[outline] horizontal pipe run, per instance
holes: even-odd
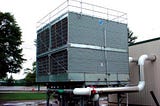
[[[138,60],[133,58],[134,57],[129,57],[129,63],[134,62],[138,62]]]
[[[143,90],[145,86],[144,73],[144,64],[145,60],[155,61],[156,60],[156,56],[149,56],[145,54],[145,55],[140,56],[138,60],[138,64],[140,67],[140,71],[139,69],[140,73],[140,78],[139,82],[137,86],[132,86],[118,87],[114,87],[98,88],[89,88],[91,87],[83,88],[76,88],[73,90],[73,94],[78,95],[91,95],[93,90],[97,92],[95,93],[105,93],[103,92],[110,93],[126,92],[125,93],[129,92],[127,93],[132,92],[138,92]],[[129,60],[129,62],[133,62],[134,59],[130,57]]]
[[[53,92],[60,93],[72,93],[74,91],[71,89],[56,89],[52,88],[54,89],[50,88],[46,90],[49,92]]]
[[[143,90],[144,86],[145,86],[145,82],[144,81],[140,81],[138,85],[139,86],[130,86],[126,87],[128,86],[124,87],[114,87],[100,88],[94,88],[95,92],[96,90],[96,93],[100,94],[98,93],[105,93],[103,92],[109,93],[113,93],[126,92],[126,93],[133,92],[138,92],[142,90]],[[76,88],[73,90],[73,94],[78,95],[91,95],[91,90],[92,92],[93,88]]]
[[[92,94],[94,90],[94,94],[102,93],[106,92],[107,93],[116,93],[123,92],[127,93],[132,92],[138,92],[143,90],[145,86],[144,73],[144,62],[147,60],[151,61],[155,61],[156,60],[156,56],[153,56],[144,55],[140,56],[138,60],[138,64],[140,68],[139,67],[140,74],[140,78],[139,82],[137,86],[133,86],[117,87],[112,87],[98,88],[86,87],[88,88],[83,88],[67,89],[48,89],[48,91],[50,91],[60,93],[73,93],[75,95],[92,95]],[[129,58],[129,62],[137,62],[137,60],[136,60],[131,57]]]

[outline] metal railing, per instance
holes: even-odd
[[[127,13],[126,13],[119,11],[111,9],[96,5],[84,2],[77,0],[68,0],[66,1],[61,4],[56,8],[50,12],[40,20],[37,23],[37,29],[39,29],[50,23],[50,22],[59,17],[59,16],[68,12],[75,12],[80,14],[87,15],[95,17],[104,19],[126,24],[127,22]]]

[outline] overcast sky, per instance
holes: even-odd
[[[5,12],[9,12],[14,15],[15,18],[22,31],[22,39],[24,42],[22,46],[23,48],[23,52],[24,56],[27,60],[29,60],[24,63],[23,68],[31,68],[32,64],[32,62],[36,60],[36,48],[34,45],[34,41],[36,38],[36,23],[44,16],[63,2],[66,0],[0,0],[0,11]],[[160,36],[160,16],[159,12],[160,8],[160,1],[158,0],[83,0],[81,1],[88,2],[94,4],[103,6],[104,7],[113,9],[118,10],[124,12],[128,14],[128,26],[134,33],[134,35],[138,36],[138,41],[154,38]],[[18,79],[23,77],[23,69],[19,74],[15,75],[14,78]]]

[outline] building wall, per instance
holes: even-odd
[[[155,39],[157,40],[150,40],[147,42],[138,43],[129,47],[129,56],[134,58],[138,59],[138,57],[144,54],[150,55],[154,55],[156,56],[156,60],[157,61],[153,62],[146,61],[145,64],[144,70],[146,83],[144,90],[140,92],[136,93],[129,94],[129,104],[137,104],[142,105],[155,106],[155,104],[151,95],[150,96],[150,91],[152,91],[156,94],[155,95],[159,102],[160,102],[160,68],[160,39]],[[135,63],[131,63],[133,64],[130,64],[130,76],[131,84],[137,84],[137,83],[139,79],[138,70],[138,65],[137,67]]]

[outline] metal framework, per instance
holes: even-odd
[[[77,0],[67,0],[65,1],[56,8],[50,12],[45,16],[37,22],[37,29],[39,29],[43,27],[47,24],[51,22],[54,18],[55,19],[61,15],[66,13],[69,12],[73,12],[82,14],[87,15],[94,17],[100,18],[108,20],[115,21],[121,23],[125,23],[126,25],[127,21],[127,13],[126,13],[112,9],[111,9],[104,7],[88,3]]]
[[[67,24],[68,26],[67,22],[68,24],[67,18],[65,18],[55,24],[51,27],[51,39],[52,45],[51,43],[52,47],[51,48],[53,49],[61,46],[67,43],[67,35],[68,37],[67,33],[68,35],[67,30],[68,29],[67,26],[68,28]]]
[[[63,73],[67,71],[65,70],[68,70],[67,60],[68,62],[67,57],[67,52],[68,51],[64,50],[56,53],[54,53],[50,56],[55,59],[52,59],[51,62],[51,73],[54,74],[59,73]]]

